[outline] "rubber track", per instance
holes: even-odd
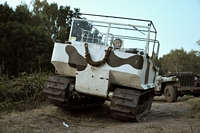
[[[110,107],[111,114],[114,118],[119,120],[122,121],[139,121],[142,117],[142,116],[146,115],[149,111],[150,110],[153,99],[154,93],[153,89],[146,91],[142,91],[144,92],[134,90],[124,89],[116,88],[116,89],[113,94]]]
[[[70,82],[74,80],[67,78],[56,76],[52,76],[48,78],[44,85],[43,93],[46,95],[47,99],[49,99],[50,102],[59,107],[63,108],[67,110],[72,110],[83,109],[101,105],[105,102],[98,99],[92,97],[86,96],[84,96],[74,91],[76,90],[73,89],[69,90]]]

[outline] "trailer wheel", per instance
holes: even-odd
[[[165,87],[164,92],[165,98],[167,102],[172,103],[170,102],[175,102],[177,98],[175,90],[173,86],[169,85]]]

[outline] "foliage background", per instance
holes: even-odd
[[[160,67],[160,71],[159,74],[166,74],[170,72],[193,72],[199,74],[200,74],[200,51],[194,50],[190,50],[192,51],[187,52],[182,48],[173,50],[171,50],[169,54],[163,55],[163,57],[159,58],[158,65]]]
[[[31,73],[44,71],[42,72],[52,72],[53,68],[50,63],[51,56],[54,42],[57,41],[63,42],[68,39],[68,36],[71,23],[71,17],[79,17],[80,14],[78,9],[71,10],[69,5],[65,7],[63,6],[58,7],[57,3],[52,3],[50,4],[45,1],[35,0],[32,11],[31,12],[26,4],[17,6],[14,11],[7,3],[0,5],[0,51],[0,62],[1,66],[0,69],[0,73],[6,74],[10,76],[18,76],[18,73],[24,72]]]
[[[80,16],[79,9],[77,8],[71,9],[70,6],[62,6],[58,7],[57,3],[53,3],[49,4],[46,0],[41,1],[39,0],[35,0],[31,12],[26,4],[19,5],[14,10],[6,3],[0,5],[0,72],[0,110],[15,110],[22,111],[26,109],[35,108],[40,102],[46,100],[42,93],[43,85],[48,76],[54,71],[54,69],[50,62],[52,53],[53,47],[54,42],[63,42],[68,39],[68,36],[71,24],[71,18]]]

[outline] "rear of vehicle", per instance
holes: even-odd
[[[117,17],[110,16],[92,15],[92,20],[73,18],[69,39],[69,40],[64,43],[55,43],[51,61],[55,68],[56,75],[48,78],[44,85],[44,92],[50,100],[56,104],[69,109],[79,109],[93,106],[101,104],[106,100],[111,101],[110,110],[114,118],[126,121],[132,121],[139,120],[144,115],[148,113],[151,107],[155,85],[155,79],[158,73],[158,69],[153,62],[151,58],[158,58],[159,42],[155,40],[156,38],[156,29],[151,21]],[[140,22],[145,22],[145,25],[136,25]],[[150,38],[150,34],[154,33],[153,39]],[[108,21],[101,21],[105,19]],[[132,22],[136,20],[135,24]],[[152,27],[155,30],[151,30]]]

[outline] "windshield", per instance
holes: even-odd
[[[81,19],[73,18],[72,26],[70,34],[69,41],[85,42],[89,43],[93,43],[101,45],[112,46],[114,41],[114,40],[119,39],[122,43],[122,48],[135,48],[144,50],[147,54],[152,53],[152,48],[155,48],[154,43],[155,43],[154,39],[151,39],[150,37],[151,31],[152,33],[151,28],[149,24],[145,26],[129,24],[122,24],[114,22],[107,22],[92,20]],[[155,35],[151,37],[155,38]],[[150,43],[152,43],[152,46],[150,46]],[[152,47],[151,49],[150,51],[150,47]]]

